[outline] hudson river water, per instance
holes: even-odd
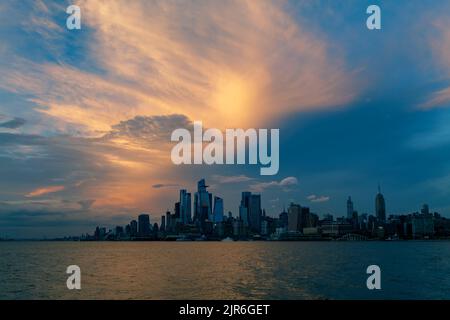
[[[0,299],[450,299],[450,241],[399,241],[395,242],[80,242],[0,242]],[[366,286],[366,267],[373,264],[380,265],[382,290],[368,290]],[[78,265],[81,269],[81,290],[68,290],[66,286],[66,268],[70,265]]]

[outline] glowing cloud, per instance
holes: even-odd
[[[448,18],[440,18],[434,24],[435,28],[429,41],[438,65],[445,80],[450,80],[450,31],[448,28],[449,23]],[[421,105],[421,107],[426,109],[436,107],[450,106],[450,86],[439,90],[431,94],[426,102]]]
[[[63,190],[66,188],[63,186],[47,186],[49,187],[44,187],[38,188],[25,195],[27,197],[36,197],[44,195],[51,193],[55,193]]]
[[[0,87],[14,92],[27,94],[41,113],[55,119],[52,125],[64,130],[64,124],[75,125],[81,134],[91,136],[107,132],[112,125],[139,115],[146,116],[179,113],[195,120],[202,120],[208,126],[219,128],[261,126],[293,112],[343,105],[353,99],[358,90],[351,72],[347,70],[343,61],[335,51],[331,52],[327,44],[330,40],[309,31],[298,21],[288,14],[287,4],[250,1],[205,2],[189,1],[182,3],[175,1],[80,1],[76,3],[82,8],[84,28],[93,32],[88,44],[87,59],[96,64],[101,73],[82,70],[66,64],[38,64],[20,60],[3,73]],[[34,21],[44,34],[46,25],[55,33],[52,21],[44,24],[41,20]]]

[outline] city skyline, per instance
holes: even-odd
[[[207,191],[208,186],[204,178],[197,182],[197,190],[194,194],[194,202],[192,207],[191,194],[184,189],[180,189],[178,202],[175,202],[173,211],[168,211],[153,223],[148,213],[140,213],[136,220],[132,220],[124,226],[116,226],[112,229],[97,226],[93,234],[85,233],[81,236],[67,237],[62,240],[91,241],[155,241],[159,240],[172,241],[200,241],[210,240],[217,241],[244,240],[297,241],[342,240],[370,240],[448,239],[450,235],[450,219],[443,217],[437,212],[432,212],[427,204],[423,204],[419,211],[402,214],[390,214],[386,217],[386,204],[379,185],[375,199],[375,214],[359,213],[355,208],[350,195],[347,200],[347,216],[336,216],[330,213],[320,217],[308,207],[292,202],[276,216],[268,216],[261,204],[261,194],[254,194],[248,191],[242,191],[238,214],[233,216],[233,212],[223,213],[223,199]]]
[[[326,1],[239,1],[202,3],[194,1],[133,1],[72,1],[36,0],[17,3],[6,1],[0,5],[0,202],[0,234],[23,238],[80,234],[93,224],[115,225],[138,212],[163,213],[180,189],[196,190],[195,182],[202,176],[208,181],[210,191],[223,199],[223,211],[237,214],[241,197],[237,189],[262,194],[261,204],[269,216],[276,215],[291,202],[299,203],[322,215],[331,212],[345,216],[349,215],[345,203],[349,195],[357,211],[372,213],[378,182],[382,187],[387,214],[408,212],[426,203],[444,216],[450,217],[450,135],[448,127],[450,100],[450,34],[445,13],[450,11],[450,4],[445,2],[408,1],[406,15],[404,3],[388,2],[382,4],[383,29],[370,31],[366,26],[368,1],[351,0],[343,4]],[[259,165],[175,165],[171,160],[171,132],[180,128],[191,130],[195,121],[201,121],[205,128],[216,128],[223,132],[229,128],[279,129],[279,172],[273,176],[260,176]],[[66,9],[70,2],[81,8],[81,30],[66,29]],[[222,211],[221,201],[209,214]],[[383,212],[380,198],[379,213]]]
[[[389,225],[405,217],[415,217],[423,219],[424,215],[430,217],[430,224],[434,218],[442,222],[435,222],[442,225],[441,236],[450,232],[450,221],[435,211],[430,210],[429,204],[424,203],[419,210],[400,213],[388,213],[380,185],[374,199],[374,212],[358,212],[350,195],[347,199],[346,204],[347,213],[341,215],[333,212],[329,212],[321,215],[311,211],[309,207],[293,201],[286,206],[277,214],[267,215],[265,208],[261,206],[262,194],[248,191],[240,191],[241,198],[236,212],[224,212],[223,207],[224,199],[209,192],[205,179],[201,178],[197,183],[197,190],[194,194],[194,203],[191,202],[191,191],[180,188],[178,201],[173,203],[173,209],[167,211],[159,217],[157,213],[143,212],[139,213],[136,220],[134,219],[123,225],[97,226],[94,234],[84,233],[81,239],[88,240],[102,240],[103,236],[118,240],[130,240],[130,237],[140,238],[159,239],[162,231],[165,235],[178,236],[197,234],[197,237],[214,235],[213,239],[217,240],[217,236],[214,232],[217,226],[232,222],[232,228],[236,228],[233,222],[239,222],[243,225],[237,228],[245,228],[245,237],[235,235],[234,239],[249,239],[251,234],[268,237],[273,236],[272,233],[267,232],[267,221],[275,223],[271,228],[274,234],[277,224],[281,229],[275,231],[278,233],[297,231],[301,234],[308,232],[305,236],[310,236],[322,234],[321,230],[329,227],[321,225],[321,221],[327,223],[336,223],[336,228],[342,232],[341,236],[348,234],[360,234],[363,230],[361,226],[376,222],[379,227],[389,230]],[[63,239],[79,239],[78,235],[73,237],[65,235]],[[376,234],[375,229],[376,225],[372,225],[372,233]],[[293,220],[292,215],[295,211],[298,217]],[[191,227],[184,231],[182,225]],[[397,233],[391,233],[390,236],[397,236]],[[204,222],[212,224],[205,227]],[[309,230],[319,227],[316,231]],[[61,236],[54,239],[62,239]],[[266,231],[262,232],[265,227]]]

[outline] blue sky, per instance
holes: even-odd
[[[4,1],[0,6],[0,176],[0,235],[27,237],[55,236],[88,232],[98,224],[123,224],[141,212],[150,212],[154,221],[177,200],[179,188],[184,187],[193,192],[198,179],[205,176],[212,192],[224,198],[225,209],[236,214],[241,190],[262,192],[263,204],[269,215],[276,215],[292,201],[311,207],[318,214],[345,215],[345,200],[351,195],[359,213],[372,213],[378,182],[386,198],[388,214],[414,212],[425,202],[438,212],[450,217],[450,128],[450,60],[449,3],[432,1],[323,1],[261,2],[135,1],[131,6],[125,1],[75,1],[82,11],[82,30],[69,31],[65,27],[65,8],[72,2],[50,1]],[[280,128],[280,170],[276,176],[259,176],[259,166],[174,166],[170,160],[170,132],[176,128],[190,126],[194,120],[201,120],[209,128]],[[370,31],[366,27],[366,7],[375,3],[381,7],[382,29]]]

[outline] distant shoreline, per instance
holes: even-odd
[[[85,243],[138,243],[151,242],[174,243],[193,242],[195,243],[212,242],[216,243],[221,242],[229,243],[234,242],[238,242],[242,243],[249,242],[314,242],[383,242],[443,242],[450,241],[450,237],[445,239],[407,239],[391,240],[379,239],[357,240],[344,240],[334,239],[294,240],[232,240],[228,241],[218,240],[183,240],[179,241],[169,240],[113,240],[95,241],[75,240],[53,239],[0,239],[0,243],[17,242],[46,242]]]

